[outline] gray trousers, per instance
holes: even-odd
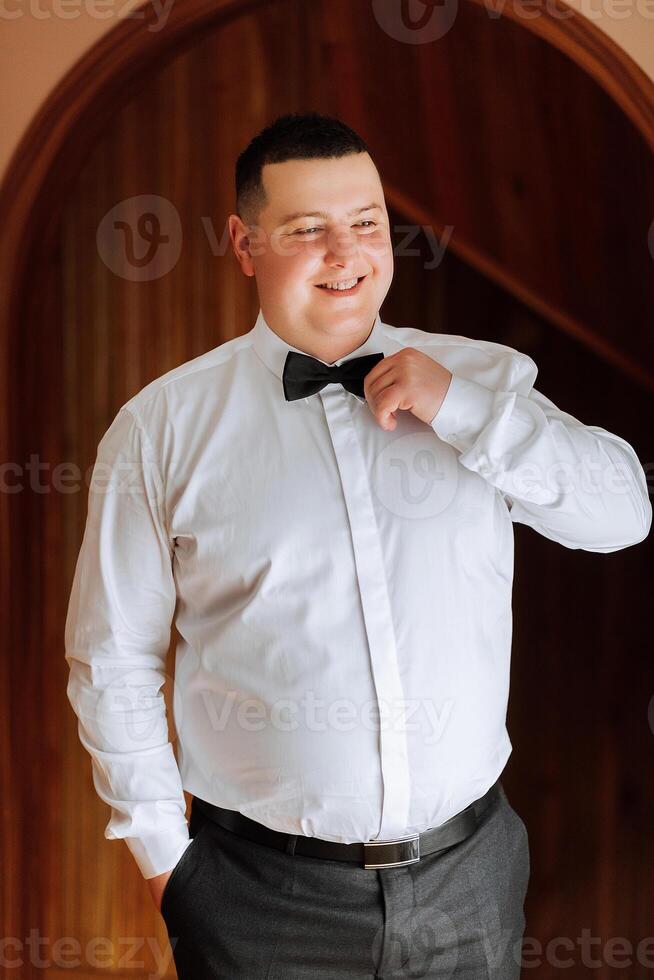
[[[368,870],[354,864],[287,853],[248,840],[218,826],[192,807],[189,831],[194,840],[175,867],[163,895],[162,910],[180,980],[434,980],[518,980],[525,920],[523,907],[530,869],[527,829],[502,790],[498,799],[485,813],[476,831],[466,840],[403,867]]]

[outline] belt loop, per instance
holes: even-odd
[[[297,839],[297,835],[289,835],[285,850],[289,855],[294,855]]]

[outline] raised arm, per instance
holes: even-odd
[[[598,426],[584,425],[532,387],[537,370],[532,359],[516,351],[495,374],[501,380],[496,387],[483,384],[475,378],[454,373],[444,401],[430,424],[438,436],[460,452],[459,463],[482,477],[502,492],[512,519],[569,548],[608,553],[641,542],[651,530],[652,512],[645,475],[636,453],[628,442]]]

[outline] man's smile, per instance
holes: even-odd
[[[359,291],[360,285],[366,276],[357,277],[346,280],[336,280],[329,284],[317,284],[317,288],[321,289],[323,292],[335,295],[352,295]]]

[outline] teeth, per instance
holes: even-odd
[[[340,291],[352,288],[358,283],[358,277],[353,279],[345,282],[330,284],[321,284],[321,288],[335,289]]]

